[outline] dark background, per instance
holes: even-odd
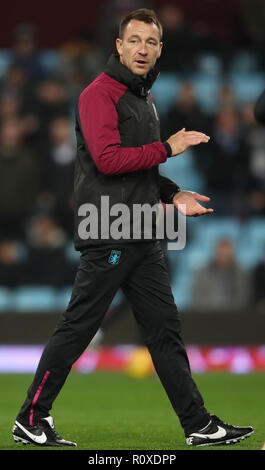
[[[12,42],[14,29],[18,23],[22,23],[27,22],[35,24],[38,29],[39,35],[39,43],[40,47],[58,47],[64,42],[80,31],[89,27],[96,33],[105,6],[108,2],[106,0],[92,1],[86,1],[78,0],[69,2],[60,0],[53,1],[49,0],[44,2],[14,1],[11,6],[8,2],[3,2],[1,6],[1,11],[0,48],[9,47]],[[244,36],[238,11],[244,0],[231,0],[227,1],[215,0],[180,0],[176,2],[182,8],[183,12],[191,25],[197,30],[204,34],[209,35],[219,40],[228,41],[232,40],[238,44],[244,40]],[[154,9],[159,13],[159,8],[164,2],[160,0],[153,0],[152,3]]]

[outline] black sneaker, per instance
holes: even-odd
[[[211,415],[211,419],[208,425],[202,429],[198,431],[192,433],[187,436],[186,441],[188,445],[195,446],[205,446],[219,444],[232,444],[244,439],[250,436],[255,430],[250,426],[246,427],[234,426],[223,422],[216,415]]]
[[[15,442],[21,442],[24,444],[33,444],[41,446],[77,446],[77,444],[73,442],[65,440],[59,435],[55,429],[54,425],[54,421],[52,417],[48,415],[48,417],[40,419],[38,425],[32,426],[22,425],[20,422],[16,421],[15,422],[12,432]]]

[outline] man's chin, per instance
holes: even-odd
[[[139,70],[138,68],[134,68],[133,70],[132,68],[132,72],[136,75],[141,76],[141,77],[146,78],[146,77],[149,72],[149,70],[141,70],[141,69]]]

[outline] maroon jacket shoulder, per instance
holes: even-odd
[[[117,105],[119,101],[127,91],[127,86],[119,81],[112,78],[103,72],[81,93],[78,103],[78,109],[79,117],[82,133],[88,149],[99,171],[105,175],[125,173],[135,171],[141,169],[148,169],[163,162],[167,159],[167,151],[164,145],[160,142],[156,142],[140,147],[122,147],[118,125],[119,115],[118,117]]]
[[[80,95],[78,102],[79,106],[84,101],[87,99],[90,99],[97,96],[99,94],[105,93],[109,95],[113,100],[117,104],[119,100],[123,95],[127,89],[127,86],[113,79],[103,72],[99,76],[84,89]]]

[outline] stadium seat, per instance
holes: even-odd
[[[79,263],[80,257],[80,253],[74,249],[74,243],[71,241],[66,244],[64,254],[65,252],[66,259],[72,264],[76,265]]]
[[[241,226],[240,222],[233,218],[227,217],[218,217],[214,217],[206,219],[201,223],[198,226],[194,235],[199,245],[205,245],[209,247],[209,248],[216,244],[220,239],[227,238],[231,240],[235,245],[238,241],[240,236]]]
[[[194,155],[192,150],[188,149],[178,158],[174,158],[168,159],[165,165],[160,166],[160,174],[176,182],[180,187],[199,192],[203,191],[204,185],[204,180],[202,176],[199,172],[195,167],[194,162]]]
[[[245,103],[254,102],[263,91],[265,87],[265,75],[261,73],[249,73],[244,74],[237,72],[230,75],[229,81],[232,88],[236,97],[237,103],[241,105]]]
[[[161,115],[165,114],[171,107],[174,101],[177,96],[178,91],[181,85],[181,81],[176,74],[166,73],[162,73],[157,79],[152,88],[152,94],[154,97],[158,110]]]
[[[248,222],[246,226],[244,231],[246,239],[251,243],[253,243],[261,245],[265,247],[265,218],[260,217],[252,217]]]
[[[56,310],[63,311],[67,306],[70,300],[72,291],[72,286],[65,286],[65,287],[56,291],[54,295],[54,309]],[[119,290],[115,296],[110,306],[115,308],[119,306],[123,300],[124,296],[121,290]]]
[[[1,286],[0,289],[0,311],[3,312],[10,310],[12,307],[12,293],[8,288]]]
[[[168,159],[165,165],[160,165],[160,170],[165,176],[169,177],[173,177],[174,173],[177,178],[177,172],[180,168],[182,170],[193,171],[194,169],[194,154],[191,148],[189,148],[178,158],[174,158]]]
[[[66,286],[63,288],[59,289],[55,292],[54,299],[54,309],[60,311],[61,311],[65,310],[70,300],[72,291],[72,287],[70,286]]]
[[[191,296],[190,297],[193,278],[193,277],[192,273],[184,273],[178,272],[180,273],[176,276],[175,276],[171,283],[171,286],[174,299],[177,306],[180,310],[184,310],[189,308]]]
[[[241,50],[234,54],[234,55],[231,60],[231,62],[229,68],[230,73],[238,73],[243,74],[254,73],[258,71],[259,67],[259,60],[257,56],[257,55],[245,50]]]
[[[62,62],[62,58],[59,52],[55,50],[51,49],[46,49],[41,51],[40,56],[40,62],[41,64],[44,68],[47,73],[53,75],[60,69]]]
[[[220,74],[222,70],[222,62],[220,58],[216,55],[212,53],[203,53],[199,56],[198,61],[198,68],[201,73],[209,75],[213,75],[216,76]]]
[[[199,268],[201,268],[205,266],[210,263],[213,258],[215,245],[213,244],[209,246],[210,245],[204,244],[206,245],[196,242],[186,247],[186,265],[189,270],[193,271]]]
[[[265,219],[253,217],[245,225],[242,234],[237,245],[237,251],[239,259],[242,265],[250,268],[254,266],[264,258],[265,254]]]
[[[56,299],[54,289],[50,287],[45,287],[27,286],[23,286],[18,288],[13,292],[12,297],[12,308],[17,311],[26,312],[50,311],[54,310],[56,303]]]
[[[11,60],[11,55],[9,51],[7,50],[2,49],[1,51],[0,49],[0,78],[3,77],[7,70]]]
[[[250,246],[249,244],[243,245],[245,244],[241,243],[237,246],[236,251],[237,259],[242,268],[249,269],[251,269],[255,267],[264,257],[264,249],[262,250],[263,249],[259,246],[255,246],[255,245]]]
[[[219,76],[212,75],[203,73],[197,73],[192,76],[191,81],[193,85],[196,97],[199,104],[204,112],[209,113],[215,112],[218,104],[219,92],[221,84]]]

